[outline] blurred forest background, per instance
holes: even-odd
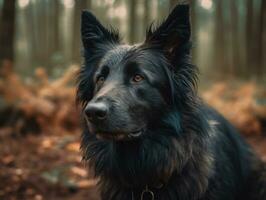
[[[173,6],[179,0],[58,0],[0,0],[1,29],[0,38],[0,59],[10,59],[14,61],[16,70],[21,74],[26,75],[31,75],[36,67],[44,67],[51,76],[60,76],[70,64],[78,64],[81,62],[80,43],[80,10],[85,9],[92,10],[104,24],[110,24],[119,29],[124,37],[125,41],[130,43],[141,42],[144,38],[146,27],[153,21],[162,21]],[[243,78],[265,79],[266,69],[266,58],[265,54],[266,44],[266,2],[262,0],[191,0],[191,12],[194,35],[193,34],[194,47],[194,60],[204,73],[219,76],[217,77],[232,76]]]
[[[95,188],[95,181],[80,162],[79,143],[80,130],[79,109],[75,104],[75,78],[82,61],[82,50],[80,38],[80,15],[82,9],[89,9],[107,26],[111,25],[119,30],[125,42],[132,43],[143,42],[147,26],[154,21],[156,25],[165,18],[174,5],[178,3],[189,2],[191,6],[191,19],[193,31],[193,62],[200,68],[200,94],[206,101],[217,109],[236,126],[261,157],[266,160],[266,0],[129,0],[0,0],[0,199],[34,199],[38,200],[47,199],[97,199],[97,192]]]

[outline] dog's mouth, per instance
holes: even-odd
[[[113,133],[109,132],[97,132],[96,135],[97,138],[103,140],[111,140],[118,141],[129,140],[133,140],[139,138],[144,134],[145,130],[146,129],[142,128],[128,133],[120,132]]]

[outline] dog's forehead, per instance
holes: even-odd
[[[166,64],[166,62],[165,58],[161,52],[161,51],[156,50],[149,48],[143,48],[142,44],[137,44],[135,45],[117,45],[107,52],[100,62],[100,68],[98,69],[102,69],[103,66],[107,66],[113,70],[117,72],[120,71],[129,72],[129,68],[133,67],[131,66],[136,66],[141,67],[143,71],[146,71],[153,74],[153,75],[158,74],[164,73],[162,69],[162,66]]]
[[[122,61],[122,60],[125,56],[132,48],[132,46],[128,45],[119,45],[117,46],[116,46],[107,52],[106,54],[101,61],[101,65],[113,66]]]

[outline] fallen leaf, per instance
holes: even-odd
[[[74,142],[69,144],[66,146],[66,148],[67,150],[75,152],[79,152],[80,147],[80,143],[78,142]]]
[[[97,183],[97,181],[92,179],[93,180],[83,180],[79,181],[77,185],[80,187],[78,188],[89,188],[95,186]]]
[[[7,165],[13,162],[15,158],[13,155],[8,155],[2,158],[2,162]]]
[[[82,177],[86,177],[87,175],[87,171],[85,169],[78,167],[72,167],[71,170],[73,173]]]

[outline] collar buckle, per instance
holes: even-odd
[[[146,196],[146,195],[150,197],[150,200],[154,200],[154,194],[148,187],[148,185],[146,185],[145,189],[142,191],[141,196],[141,200],[144,200],[144,196]]]

